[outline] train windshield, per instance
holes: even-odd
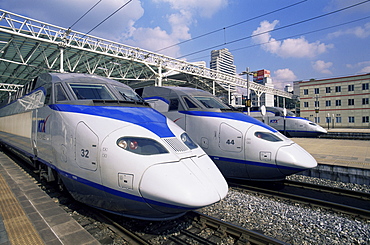
[[[198,96],[194,96],[194,98],[198,100],[204,107],[209,108],[229,109],[230,109],[229,107],[216,99],[212,97]]]
[[[80,84],[70,83],[69,85],[72,89],[76,96],[78,100],[116,100],[116,99],[109,91],[105,85],[99,84]]]
[[[137,93],[132,90],[128,88],[116,86],[114,86],[124,99],[126,101],[139,102],[143,102],[143,100]]]
[[[287,116],[292,117],[296,117],[296,115],[292,112],[288,110],[287,111]]]

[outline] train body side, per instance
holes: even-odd
[[[172,219],[188,211],[209,205],[222,199],[227,194],[227,184],[223,177],[211,160],[200,147],[185,145],[192,141],[186,138],[186,133],[174,123],[148,106],[132,105],[118,101],[102,101],[96,102],[89,100],[44,104],[48,97],[48,88],[35,90],[23,97],[0,109],[0,141],[20,153],[34,166],[39,168],[40,174],[49,181],[56,181],[64,186],[76,200],[101,209],[121,215],[143,219],[155,220]],[[128,150],[126,142],[130,142]],[[56,76],[69,76],[64,74]],[[80,74],[72,76],[84,76]]]

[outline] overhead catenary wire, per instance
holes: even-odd
[[[370,0],[366,0],[359,3],[354,4],[340,9],[324,14],[313,17],[300,21],[290,24],[274,29],[272,29],[262,32],[252,35],[238,39],[225,43],[216,45],[212,47],[207,48],[197,51],[193,52],[189,54],[178,57],[176,58],[179,59],[192,55],[223,46],[229,44],[235,43],[244,40],[252,38],[257,36],[284,29],[290,27],[307,22],[324,17],[343,11],[363,4],[369,2]]]
[[[361,18],[338,24],[322,28],[306,32],[297,34],[291,36],[283,37],[279,39],[276,39],[261,43],[251,45],[243,47],[232,49],[228,50],[231,52],[238,51],[244,49],[250,48],[267,44],[280,41],[287,39],[296,37],[310,34],[338,27],[353,23],[361,21],[370,18],[370,16],[366,16],[366,17]],[[209,57],[208,55],[206,56],[198,57],[190,60],[198,60],[200,59]]]
[[[248,22],[274,13],[284,10],[302,3],[307,1],[309,0],[304,0],[281,8],[262,14],[248,19],[237,23],[232,24],[222,28],[217,29],[201,35],[197,36],[193,38],[189,39],[183,41],[166,47],[155,51],[155,52],[159,52],[175,46],[180,45],[187,42],[192,41],[199,38],[204,37],[208,35],[213,34],[220,31],[224,31],[224,35],[226,29],[229,28]],[[224,39],[226,40],[225,36]]]
[[[85,35],[91,34],[90,33],[102,24],[111,17],[119,11],[126,6],[131,2],[133,1],[131,0],[130,0],[125,3],[119,8],[103,20],[94,27],[89,31],[88,31]]]
[[[93,9],[103,0],[100,0],[92,6],[89,10],[84,13],[86,14],[84,14],[69,27],[69,29],[73,29],[71,28],[75,25],[84,17]]]

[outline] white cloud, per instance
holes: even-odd
[[[189,26],[191,23],[191,13],[188,11],[183,10],[179,13],[171,14],[168,18],[168,20],[172,28],[172,33],[171,35],[175,38],[182,40],[190,39],[192,37],[189,33]]]
[[[270,31],[272,31],[279,22],[278,20],[274,20],[272,23],[265,21],[261,22],[259,27],[252,33],[254,42],[261,44],[263,49],[269,52],[285,58],[290,57],[300,58],[307,57],[312,58],[317,56],[327,51],[328,49],[334,46],[330,44],[325,44],[318,41],[310,43],[303,37],[298,38],[294,39],[290,38],[282,41],[278,41],[271,37]]]
[[[202,17],[211,17],[216,12],[227,5],[228,0],[205,0],[201,1],[197,0],[153,0],[157,3],[168,4],[172,7],[168,12],[174,12],[166,16],[171,29],[172,30],[164,30],[158,26],[154,28],[132,28],[130,40],[124,40],[132,45],[133,44],[142,48],[154,51],[161,50],[159,52],[169,56],[176,57],[181,56],[179,47],[177,46],[162,50],[164,48],[175,45],[180,42],[191,38],[190,29],[191,25],[196,22],[196,16],[198,15]]]
[[[346,67],[350,69],[356,69],[355,73],[370,73],[370,61],[362,61],[364,62],[359,62],[355,64],[347,64]]]
[[[273,78],[272,76],[273,84],[274,84],[276,89],[278,89],[283,90],[286,85],[288,84],[292,84],[292,81],[296,81],[297,79],[297,77],[291,69],[286,68],[284,69],[279,69],[273,72],[274,74]]]
[[[228,3],[228,0],[174,0],[153,0],[156,2],[166,2],[170,4],[173,9],[178,10],[183,10],[190,11],[195,14],[197,14],[203,17],[211,17],[211,16],[222,8],[226,7]]]
[[[326,74],[332,74],[332,72],[328,69],[334,64],[331,62],[325,62],[321,60],[316,60],[318,61],[312,62],[312,66],[314,69],[315,70],[321,73]]]
[[[367,67],[362,68],[359,73],[370,73],[370,66],[365,66]]]
[[[130,40],[126,40],[125,42],[132,46],[134,46],[145,49],[152,50],[157,50],[174,45],[174,44],[178,43],[179,39],[170,35],[159,27],[153,28],[138,28],[133,30],[132,35]],[[166,55],[173,57],[177,57],[180,56],[180,50],[179,46],[175,46],[160,52]]]
[[[354,36],[358,38],[365,38],[369,36],[370,36],[370,21],[362,26],[359,26],[351,28],[344,30],[342,30],[328,34],[328,37],[331,38],[336,38],[345,35],[350,35]]]

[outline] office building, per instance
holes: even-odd
[[[306,118],[323,126],[335,127],[368,128],[370,127],[369,121],[370,109],[369,99],[370,95],[369,85],[370,81],[370,74],[366,74],[362,75],[358,75],[318,80],[312,79],[308,81],[298,81],[300,94],[300,116]]]
[[[236,67],[234,64],[234,59],[232,54],[231,54],[227,48],[223,48],[225,49],[217,50],[212,50],[211,53],[210,69],[213,69],[219,71],[224,72],[231,75],[236,75]]]

